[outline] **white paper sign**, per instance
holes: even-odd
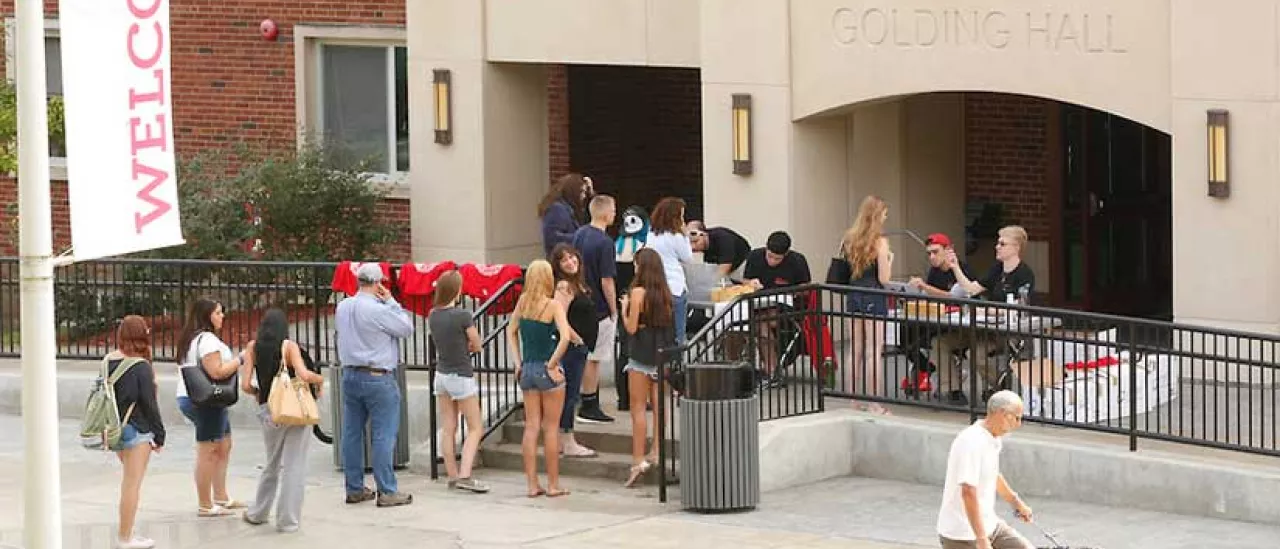
[[[182,244],[172,124],[169,0],[61,0],[59,17],[66,121],[67,166],[72,237],[75,259],[84,260]]]

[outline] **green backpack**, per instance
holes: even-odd
[[[127,423],[133,411],[134,405],[130,405],[123,419],[119,415],[114,385],[132,366],[143,360],[135,357],[125,357],[113,373],[108,374],[110,362],[114,357],[103,358],[99,377],[95,381],[88,398],[83,416],[80,432],[81,445],[88,449],[112,451],[116,449],[121,439],[123,426]]]

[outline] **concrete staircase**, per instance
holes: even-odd
[[[629,413],[606,407],[606,413],[616,418],[615,422],[607,424],[577,422],[575,426],[575,437],[579,443],[596,450],[597,456],[593,458],[561,458],[560,463],[561,475],[569,478],[578,477],[605,479],[622,484],[628,477],[631,464],[631,425]],[[525,424],[522,412],[518,412],[482,446],[479,459],[483,467],[517,471],[523,470],[523,464],[520,444]],[[641,484],[656,485],[658,478],[657,467],[651,469],[641,480]],[[668,464],[678,450],[678,442],[671,442],[668,451]],[[540,450],[538,460],[538,470],[545,473],[545,459]],[[676,478],[668,472],[668,484],[675,484]]]

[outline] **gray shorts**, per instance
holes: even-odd
[[[434,382],[434,392],[438,395],[447,395],[453,400],[462,400],[477,396],[479,391],[478,385],[474,377],[462,376],[456,374],[442,373],[437,373]]]

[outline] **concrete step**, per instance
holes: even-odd
[[[628,454],[608,453],[600,453],[595,458],[560,458],[561,476],[570,477],[608,479],[620,484],[626,481],[629,475],[632,460]],[[481,450],[479,459],[483,467],[518,471],[523,469],[523,460],[520,443],[503,442],[494,444],[486,444]],[[651,485],[657,484],[658,472],[655,466],[640,480],[640,484]],[[540,450],[538,457],[538,470],[542,475],[545,471],[545,458]],[[668,484],[675,484],[676,480],[673,475],[669,475]]]
[[[600,453],[618,454],[626,456],[630,456],[632,449],[632,438],[629,432],[631,422],[625,422],[626,432],[619,432],[618,425],[598,425],[578,423],[574,434],[577,442]],[[510,420],[502,427],[501,440],[508,442],[518,442],[522,439],[524,427],[523,421]],[[669,451],[674,455],[678,450],[678,441],[672,441],[669,445]]]

